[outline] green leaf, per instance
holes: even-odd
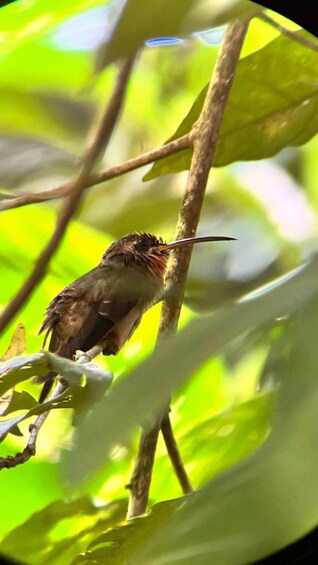
[[[29,418],[36,415],[37,416],[48,411],[49,410],[59,408],[67,408],[71,407],[71,403],[69,402],[70,396],[72,389],[70,388],[53,399],[43,403],[39,404],[38,403],[25,414],[1,421],[0,424],[0,442],[2,442],[6,437],[8,433],[12,433],[16,434],[16,426],[20,423]]]
[[[214,26],[225,22],[239,13],[250,14],[256,11],[254,6],[243,0],[232,0],[226,4],[221,0],[176,0],[172,3],[168,0],[127,0],[110,42],[105,45],[103,52],[101,52],[98,66],[99,70],[111,62],[125,55],[133,53],[149,39],[165,36],[187,34]]]
[[[291,543],[313,529],[318,523],[318,496],[317,489],[318,455],[315,449],[318,431],[317,414],[318,390],[316,375],[317,359],[316,337],[318,330],[318,302],[316,297],[291,320],[288,331],[288,338],[290,346],[288,359],[283,368],[281,391],[272,433],[267,441],[257,453],[207,485],[194,496],[188,497],[182,508],[172,514],[167,521],[142,548],[128,559],[126,563],[146,563],[150,565],[172,564],[182,561],[182,556],[191,556],[191,564],[196,565],[206,562],[216,562],[220,565],[247,563],[253,563]]]
[[[63,375],[71,386],[70,392],[72,393],[72,406],[75,410],[73,424],[76,425],[85,418],[91,407],[101,400],[107,390],[111,385],[113,377],[112,373],[101,369],[98,365],[91,363],[80,364],[60,357],[47,351],[47,356],[51,366],[56,372]],[[82,375],[86,375],[87,381],[84,387],[79,387]]]
[[[80,364],[68,359],[66,359],[48,351],[43,353],[48,362],[48,367],[54,370],[65,377],[70,385],[78,385],[80,381],[80,377],[84,375],[91,381],[104,384],[107,389],[110,386],[112,381],[112,373],[109,371],[105,371],[93,363]]]
[[[48,545],[49,533],[58,522],[67,518],[81,514],[90,514],[96,512],[96,507],[93,502],[89,497],[83,497],[70,502],[59,500],[54,502],[34,514],[24,523],[16,528],[7,535],[1,543],[1,550],[9,555],[17,558],[22,557],[21,552],[17,546],[16,539],[20,540],[24,547],[25,555],[33,555]],[[38,532],[36,536],[31,535],[33,530]]]
[[[125,563],[128,558],[145,543],[145,540],[150,539],[159,526],[165,522],[174,510],[178,509],[183,503],[185,499],[179,498],[154,505],[146,520],[142,519],[132,520],[125,522],[119,527],[110,530],[92,541],[88,547],[88,551],[80,556],[71,563],[75,565],[82,563],[94,563],[98,564],[108,563],[112,563],[116,564]]]
[[[12,397],[8,406],[4,413],[1,413],[1,416],[6,415],[15,411],[20,410],[31,409],[38,405],[38,403],[35,398],[25,391],[20,392],[16,391],[13,391]]]
[[[108,371],[104,371],[94,364],[89,363],[83,364],[79,364],[67,359],[61,357],[48,351],[44,351],[39,353],[17,357],[0,364],[0,394],[1,395],[11,388],[16,384],[25,380],[31,376],[37,376],[42,377],[51,370],[53,370],[65,377],[70,385],[80,385],[80,376],[84,375],[90,380],[105,383],[108,389],[112,381],[112,374]]]
[[[8,433],[13,431],[16,436],[17,425],[25,419],[24,415],[20,416],[18,416],[0,422],[0,443],[4,440]]]
[[[126,441],[137,424],[142,424],[154,418],[155,414],[163,410],[172,391],[177,390],[204,361],[217,353],[235,338],[267,321],[294,311],[308,301],[317,291],[318,260],[283,277],[241,302],[220,310],[213,315],[192,322],[177,336],[162,344],[155,352],[153,356],[130,373],[129,378],[119,381],[79,428],[72,451],[64,454],[63,468],[72,484],[82,483],[95,472],[97,468],[104,464],[111,447]],[[99,444],[102,436],[104,445]]]
[[[173,426],[183,458],[191,472],[191,478],[193,485],[203,485],[213,477],[232,466],[257,449],[268,436],[270,425],[277,399],[277,390],[257,395],[247,402],[243,402],[212,417],[207,417],[200,423],[191,426],[191,422],[188,423],[188,430],[181,436],[177,426]],[[196,444],[194,450],[192,437],[196,437]],[[171,467],[168,472],[171,474]]]
[[[16,426],[12,428],[11,427],[10,432],[11,434],[18,437],[23,437],[23,433],[21,431],[18,426]]]
[[[224,116],[213,165],[217,167],[241,160],[252,160],[263,159],[274,155],[285,147],[302,145],[317,133],[318,123],[315,118],[318,111],[318,60],[315,52],[282,35],[254,53],[240,60]],[[149,180],[165,174],[178,172],[189,168],[191,159],[191,150],[185,150],[156,162],[150,171],[145,175],[144,180]],[[206,92],[207,86],[200,94],[187,115],[169,141],[173,140],[189,132],[200,114]]]
[[[4,363],[0,363],[0,397],[8,390],[14,387],[18,383],[28,379],[34,376],[44,376],[48,371],[48,365],[45,357],[45,353],[35,353],[35,354],[16,357]]]
[[[124,519],[127,501],[121,500],[105,504],[97,504],[87,496],[71,501],[57,500],[35,513],[26,521],[11,531],[2,541],[0,545],[0,551],[13,558],[29,562],[47,563],[60,565],[69,564],[71,559],[78,553],[85,548],[93,536],[98,536],[104,531],[118,522]],[[33,536],[36,530],[37,535]]]
[[[0,365],[0,375],[4,375],[0,379],[0,394],[2,395],[16,384],[34,376],[44,376],[51,370],[65,377],[71,387],[55,398],[39,405],[31,396],[26,393],[20,395],[14,394],[6,413],[31,407],[29,411],[23,415],[0,422],[0,442],[4,440],[7,434],[15,429],[16,425],[28,418],[46,412],[48,409],[73,406],[69,400],[74,388],[79,387],[81,383],[81,377],[85,375],[89,384],[86,394],[81,399],[80,405],[82,418],[95,402],[101,398],[112,382],[112,373],[103,370],[91,363],[79,364],[67,359],[62,358],[50,352],[42,352],[36,354],[14,358]],[[77,405],[77,396],[75,391],[73,404]]]
[[[178,500],[168,501],[155,505],[150,514],[131,521],[105,533],[91,542],[86,553],[80,555],[73,563],[77,564],[128,563],[146,563],[150,565],[172,565],[191,562],[195,565],[203,563],[234,564],[253,563],[291,543],[316,526],[318,520],[316,479],[318,467],[318,455],[315,449],[318,427],[316,412],[318,397],[318,388],[316,376],[317,357],[316,338],[318,330],[318,299],[311,300],[289,320],[288,333],[289,352],[282,365],[280,394],[271,434],[264,445],[253,455],[214,480],[195,493]],[[215,447],[210,441],[210,436],[202,443],[209,443],[211,459],[217,458]],[[236,438],[242,449],[245,440]],[[251,426],[246,426],[246,433],[252,434]],[[265,395],[255,399],[255,403],[265,399]],[[226,414],[218,418],[227,418]]]

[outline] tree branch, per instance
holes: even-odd
[[[206,187],[225,110],[244,39],[248,26],[247,19],[229,24],[226,30],[199,120],[194,125],[190,135],[194,150],[184,196],[179,215],[176,239],[195,236],[199,220]],[[128,518],[132,518],[145,512],[147,507],[154,459],[158,435],[161,423],[154,426],[151,431],[142,433],[138,455],[130,486],[131,490]],[[158,337],[159,341],[172,332],[176,331],[183,298],[186,279],[191,256],[191,250],[188,246],[176,250],[168,273],[167,280],[169,284],[178,283],[175,288],[174,296],[164,300]]]
[[[257,17],[267,23],[274,27],[281,33],[289,38],[294,41],[296,41],[303,46],[309,48],[314,51],[318,52],[318,43],[303,36],[299,35],[298,31],[292,31],[288,29],[284,26],[279,23],[274,19],[270,17],[267,13],[261,11],[260,13],[256,14],[256,18]]]
[[[64,235],[68,225],[79,205],[90,173],[93,166],[101,151],[107,147],[109,141],[118,118],[124,98],[127,85],[133,64],[135,58],[129,58],[124,61],[119,70],[113,93],[103,114],[94,131],[93,136],[89,135],[88,140],[87,149],[84,155],[79,173],[76,178],[72,181],[70,195],[63,208],[51,239],[40,255],[36,263],[32,272],[16,295],[3,312],[0,318],[0,333],[4,330],[28,299],[31,293],[41,280],[45,274],[48,264],[58,247]]]
[[[121,164],[108,168],[97,173],[92,174],[87,177],[84,188],[89,188],[120,176],[154,162],[162,158],[191,147],[190,136],[187,134],[162,146],[131,159]],[[0,203],[0,212],[11,209],[20,207],[31,204],[57,199],[69,195],[73,185],[71,180],[58,186],[34,193],[23,194],[16,197],[10,198]]]
[[[173,431],[169,414],[166,414],[162,419],[160,427],[169,456],[177,477],[179,481],[181,487],[184,494],[188,494],[193,491],[189,478],[184,467],[184,466]]]

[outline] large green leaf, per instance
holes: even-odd
[[[191,563],[214,562],[225,564],[251,563],[291,543],[315,527],[318,521],[318,497],[316,483],[318,464],[316,441],[318,431],[317,416],[318,389],[316,376],[317,358],[316,337],[318,329],[318,304],[316,299],[295,316],[288,333],[290,348],[289,357],[283,368],[281,392],[273,432],[264,446],[254,455],[202,489],[196,496],[189,498],[183,507],[168,520],[164,526],[141,550],[132,556],[128,562],[143,562],[152,565],[183,563],[184,556],[191,556]]]
[[[213,315],[192,322],[177,336],[163,344],[156,351],[153,356],[132,372],[127,380],[123,380],[115,386],[80,428],[75,440],[71,453],[65,453],[64,467],[72,484],[81,483],[106,461],[110,448],[127,440],[135,426],[153,418],[154,414],[163,410],[172,391],[178,389],[202,363],[206,359],[214,355],[235,338],[263,323],[281,315],[285,315],[300,307],[316,293],[316,278],[318,274],[318,261],[315,260],[305,268],[296,271],[249,299],[223,309]]]
[[[318,60],[315,52],[284,36],[280,36],[258,51],[242,59],[239,64],[224,117],[214,159],[213,166],[223,166],[238,160],[256,160],[273,156],[285,147],[302,145],[318,132],[318,122],[316,118],[318,111]],[[186,150],[157,161],[143,180],[149,180],[161,175],[181,171],[189,168],[191,159],[191,150]],[[206,92],[207,86],[200,94],[187,115],[168,142],[189,132],[193,124],[199,117]]]
[[[139,563],[154,565],[196,564],[215,562],[221,565],[251,563],[291,543],[316,526],[318,521],[316,480],[318,467],[318,455],[315,447],[318,430],[316,411],[318,399],[318,389],[316,377],[317,351],[315,345],[318,328],[318,302],[316,296],[290,319],[287,334],[289,353],[282,365],[280,394],[271,435],[258,452],[208,484],[196,493],[175,501],[166,501],[156,506],[150,514],[110,531],[91,542],[87,552],[79,556],[75,563],[100,564],[107,562],[132,564]],[[211,457],[215,453],[211,447]]]

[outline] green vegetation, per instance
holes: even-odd
[[[61,366],[71,385],[72,396],[61,396],[39,434],[36,456],[22,465],[1,471],[0,552],[24,563],[57,565],[102,563],[159,564],[250,563],[296,540],[317,525],[318,426],[317,411],[318,265],[316,255],[318,204],[316,183],[318,154],[317,122],[318,68],[316,51],[298,41],[299,37],[318,46],[314,38],[300,30],[293,40],[255,16],[250,23],[221,130],[198,233],[233,236],[238,241],[201,245],[194,249],[178,333],[153,353],[160,317],[160,304],[148,311],[134,335],[117,357],[97,358],[98,368],[81,368],[68,360]],[[258,8],[251,3],[234,0],[225,12],[221,2],[129,0],[121,13],[121,2],[65,0],[54,3],[54,10],[46,0],[20,0],[1,9],[0,82],[0,207],[21,194],[42,191],[68,181],[76,175],[92,118],[100,114],[112,90],[118,58],[140,49],[127,94],[125,105],[107,153],[95,168],[100,170],[116,165],[188,133],[198,117],[219,49],[207,29],[227,23],[230,18],[253,13]],[[24,450],[32,417],[44,410],[37,403],[40,387],[33,378],[47,373],[48,363],[60,368],[61,360],[41,352],[43,337],[37,335],[48,303],[61,289],[97,264],[110,242],[131,231],[148,231],[169,240],[173,239],[191,157],[189,148],[133,172],[89,188],[42,280],[18,315],[0,336],[0,357],[6,353],[18,322],[25,327],[25,339],[21,325],[11,352],[0,367],[0,457]],[[55,199],[0,212],[0,314],[26,279],[45,244],[50,240],[62,203]],[[159,440],[150,495],[150,514],[125,522],[129,481],[137,449],[140,424],[164,407],[168,394],[173,396],[171,419],[182,457],[196,493],[183,497],[163,442]],[[171,35],[182,39],[174,45],[152,47],[143,43],[149,39]],[[298,27],[280,17],[279,21],[290,30]]]

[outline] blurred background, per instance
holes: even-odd
[[[210,176],[198,233],[237,237],[236,242],[199,246],[194,250],[180,326],[252,292],[313,258],[317,245],[318,198],[316,188],[318,153],[316,98],[318,67],[302,65],[292,75],[284,49],[280,59],[266,63],[266,48],[275,50],[274,40],[282,41],[278,30],[256,18],[250,24],[242,54],[250,75],[250,122],[241,135],[255,147],[255,154],[240,139],[242,109],[234,104],[224,128],[224,153],[232,142],[239,146],[238,156],[219,158]],[[64,12],[59,2],[55,12],[32,13],[20,2],[6,8],[4,23],[7,27],[0,48],[0,196],[2,203],[24,192],[39,192],[67,181],[76,173],[91,121],[105,105],[113,84],[116,70],[114,63],[96,73],[96,57],[112,33],[123,2],[111,2],[106,6],[65,3]],[[269,435],[278,379],[277,367],[284,355],[283,340],[287,323],[284,317],[241,336],[216,357],[207,360],[174,399],[172,421],[187,468],[195,486],[200,486],[256,449]],[[62,288],[97,264],[110,242],[131,231],[148,231],[167,240],[173,239],[187,175],[182,163],[174,163],[169,172],[145,181],[149,166],[88,189],[81,206],[44,278],[27,304],[0,339],[0,355],[5,352],[17,322],[25,324],[27,354],[42,348],[42,337],[37,335],[47,305]],[[225,27],[147,41],[140,52],[128,91],[125,107],[106,155],[100,160],[99,169],[104,169],[162,145],[176,131],[210,77]],[[66,450],[72,439],[71,414],[59,410],[51,415],[39,439],[37,456],[25,466],[2,472],[4,520],[0,520],[1,537],[47,505],[66,496],[57,462],[61,448]],[[52,234],[61,203],[60,199],[0,212],[0,308],[4,308],[26,278],[39,253]],[[137,434],[128,446],[117,446],[105,468],[86,490],[101,501],[123,499],[137,443]],[[160,305],[146,314],[140,327],[118,357],[98,360],[102,367],[111,368],[116,379],[124,376],[153,351],[160,315]],[[160,442],[151,495],[152,502],[181,495],[164,448]],[[96,523],[96,514],[62,521],[61,514],[50,533],[50,544]],[[285,101],[286,112],[268,114],[265,120],[258,115],[267,98]],[[10,435],[1,446],[1,456],[21,450],[21,438]],[[293,122],[297,131],[290,139],[274,142],[278,130]],[[31,382],[22,386],[37,398],[39,387]],[[308,105],[308,112],[295,126],[295,113]],[[275,19],[293,31],[298,26],[274,14]],[[269,79],[276,72],[280,87]],[[19,9],[19,26],[12,25]],[[295,100],[303,87],[309,89]],[[266,94],[258,99],[257,88]],[[28,422],[20,428],[27,431]],[[263,148],[264,137],[269,145]]]

